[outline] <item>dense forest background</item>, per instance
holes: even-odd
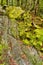
[[[19,6],[26,10],[32,11],[35,10],[37,11],[38,9],[38,16],[39,14],[42,18],[43,16],[43,0],[29,0],[31,1],[27,0],[15,0],[17,1],[13,0],[0,0],[0,3],[3,7],[4,5],[13,6]]]
[[[0,65],[43,65],[43,0],[0,0]]]

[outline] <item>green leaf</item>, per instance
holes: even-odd
[[[37,29],[35,30],[36,34],[43,35],[43,29]]]
[[[24,11],[19,7],[12,6],[14,7],[10,6],[6,8],[6,13],[8,14],[9,18],[14,18],[14,19],[20,16]]]
[[[25,45],[29,45],[31,43],[26,39],[23,40],[23,41]]]
[[[0,43],[0,53],[2,51],[3,47]]]
[[[43,51],[43,48],[41,48],[41,51]]]

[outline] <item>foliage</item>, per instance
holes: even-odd
[[[40,26],[35,24],[35,23],[32,22],[31,17],[32,16],[28,14],[25,18],[24,16],[24,21],[18,22],[18,26],[19,34],[20,37],[24,43],[24,44],[28,45],[32,45],[36,47],[34,48],[38,48],[36,49],[43,51],[43,28],[42,30]],[[33,23],[33,25],[31,24]],[[35,26],[34,27],[34,25],[35,25]]]
[[[36,0],[35,1],[34,0],[30,0],[30,1],[29,0],[24,0],[24,1],[22,1],[22,5],[21,5],[21,0],[19,0],[19,2],[18,3],[16,3],[18,6],[8,6],[6,7],[5,13],[8,17],[9,18],[9,22],[8,23],[9,25],[8,25],[9,27],[8,28],[10,29],[8,30],[9,33],[9,30],[10,30],[10,33],[7,34],[11,34],[12,36],[15,37],[16,39],[18,39],[18,36],[20,40],[22,40],[22,41],[24,45],[29,45],[35,47],[38,51],[42,51],[43,52],[43,19],[40,18],[40,15],[43,18],[43,0],[39,0],[40,2],[39,3],[38,15],[39,15],[39,18],[38,19],[36,15],[37,15],[37,12],[35,16],[35,13],[34,14],[35,10],[37,10],[36,4],[37,4]],[[2,59],[4,53],[4,50],[8,50],[8,44],[6,44],[6,42],[0,38],[1,41],[0,41],[0,59]],[[3,0],[2,5],[5,5],[6,4],[6,0]],[[41,62],[39,62],[39,64],[37,63],[37,65],[41,65]],[[0,65],[5,65],[5,63],[1,64]],[[1,0],[0,0],[0,4],[1,4]],[[13,5],[13,2],[12,2],[12,5]],[[32,57],[32,60],[33,60],[33,57]],[[24,2],[24,3],[23,3]],[[19,5],[20,5],[20,6]],[[42,20],[42,21],[41,20]],[[10,24],[9,23],[10,23]],[[10,25],[10,26],[9,25]]]
[[[5,40],[1,41],[1,43],[0,43],[0,59],[1,61],[5,60],[5,57],[4,54],[7,52],[8,49],[8,45],[5,43]],[[2,62],[0,65],[5,65],[5,62]],[[5,50],[6,50],[6,51]],[[5,51],[5,52],[4,52]],[[4,57],[3,56],[4,56]]]
[[[10,30],[12,35],[15,37],[17,36],[17,30],[19,32],[18,34],[21,40],[21,38],[25,45],[26,44],[26,45],[31,45],[33,46],[39,50],[43,51],[43,29],[41,29],[40,25],[36,25],[35,22],[37,22],[37,20],[34,19],[34,22],[32,21],[32,15],[29,13],[29,11],[25,12],[20,7],[15,7],[15,6],[12,7],[12,6],[10,6],[6,8],[6,12],[8,16],[13,21],[11,23],[12,25],[10,26]],[[14,25],[16,25],[16,27],[14,28]],[[36,19],[37,19],[37,18]],[[41,21],[40,21],[41,22]],[[14,22],[15,22],[15,23]],[[17,22],[17,23],[16,22]],[[16,24],[15,24],[16,23]]]
[[[40,0],[39,3],[40,10],[41,8],[43,11],[43,0]]]
[[[0,65],[5,65],[5,63],[1,64]]]
[[[6,8],[6,12],[9,17],[9,18],[14,19],[21,15],[24,11],[19,7],[14,7],[16,6],[11,7],[13,6],[9,6]]]

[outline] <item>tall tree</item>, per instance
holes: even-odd
[[[39,7],[39,0],[34,0],[34,10],[35,16],[37,14]]]
[[[1,0],[1,5],[3,5],[3,0]]]
[[[8,0],[6,0],[6,5],[8,5]]]

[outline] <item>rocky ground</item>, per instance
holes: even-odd
[[[3,52],[6,54],[3,56],[5,59],[2,63],[5,62],[6,62],[6,65],[10,65],[8,64],[13,65],[43,65],[39,63],[42,62],[42,60],[39,55],[38,52],[39,51],[35,51],[37,50],[33,47],[23,45],[23,42],[18,39],[16,39],[10,35],[8,31],[9,31],[9,23],[8,25],[9,21],[7,16],[4,16],[0,15],[0,36],[2,37],[2,41],[5,40],[5,44],[8,45],[9,49]],[[1,63],[1,59],[0,62]],[[0,41],[1,41],[1,40],[0,39]]]

